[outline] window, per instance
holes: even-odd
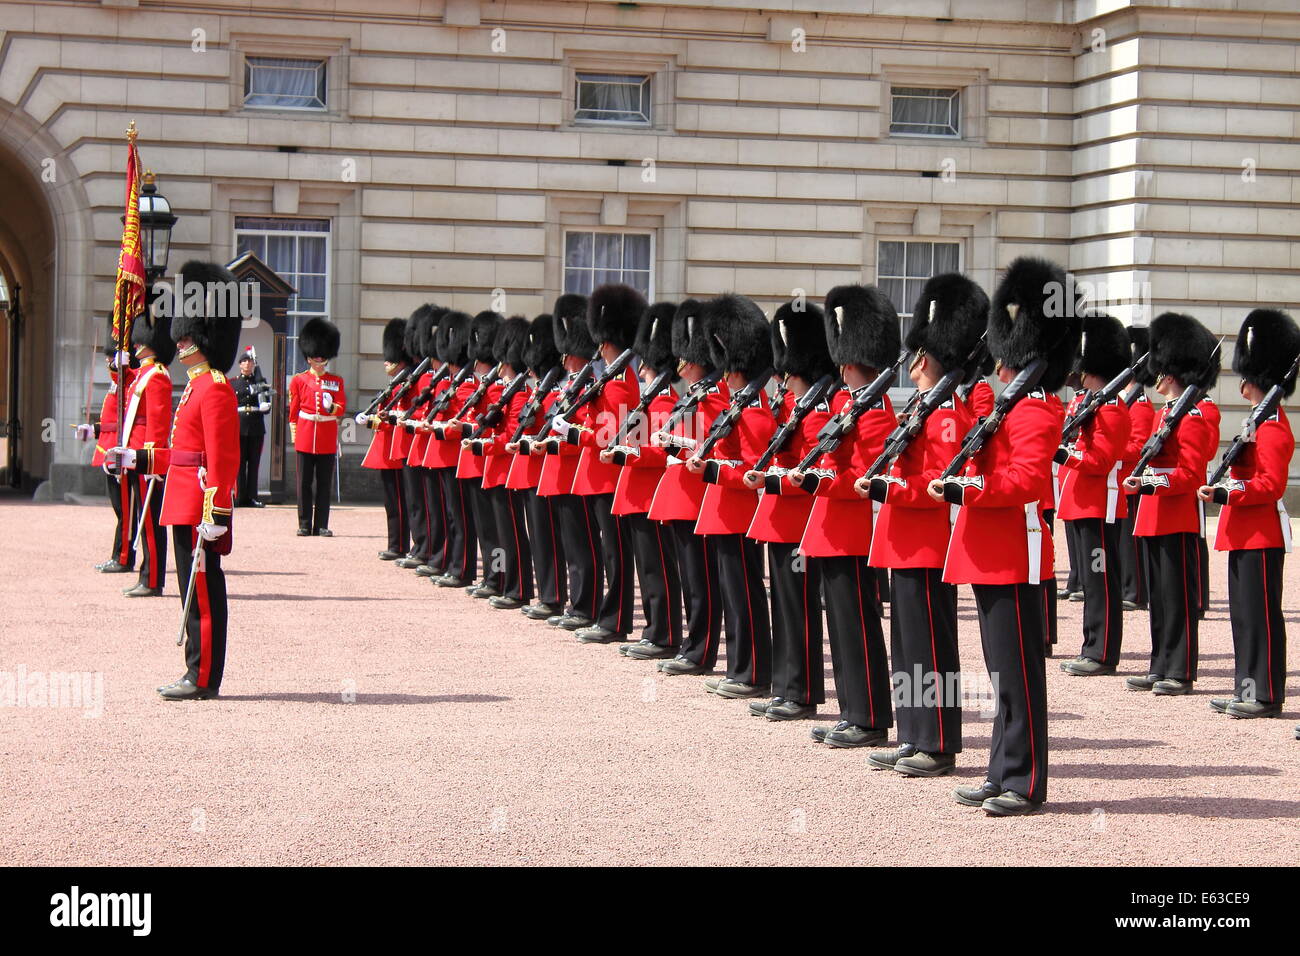
[[[245,107],[322,111],[326,109],[326,64],[325,60],[248,56],[245,60],[244,103]]]
[[[652,237],[647,234],[626,234],[610,232],[567,231],[565,237],[564,292],[589,295],[595,287],[608,283],[624,283],[637,289],[650,299],[652,295]]]
[[[575,122],[647,126],[651,125],[651,77],[643,74],[575,73]]]
[[[912,312],[926,282],[930,277],[960,270],[960,244],[952,242],[910,241],[880,241],[878,245],[877,274],[879,288],[890,298],[900,316],[902,338],[906,339],[911,323]],[[899,387],[911,387],[911,381],[903,369],[898,383]]]
[[[289,299],[286,315],[289,320],[286,362],[289,376],[307,368],[297,348],[297,332],[311,317],[329,317],[330,220],[324,219],[284,219],[240,216],[235,221],[236,256],[251,251],[299,291]]]
[[[891,115],[890,134],[920,136],[959,137],[961,133],[961,90],[952,88],[906,87],[896,86],[891,88]]]

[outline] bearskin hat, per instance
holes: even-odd
[[[675,381],[676,377],[677,358],[672,346],[674,316],[678,306],[671,302],[658,302],[646,309],[639,322],[633,348],[644,364],[658,373],[671,370]]]
[[[553,317],[548,313],[543,313],[536,316],[529,325],[527,344],[524,350],[523,359],[530,371],[540,379],[549,371],[561,364],[562,356],[556,345]]]
[[[436,344],[436,333],[439,320],[446,310],[430,303],[419,307],[411,313],[405,326],[403,348],[413,360],[419,361],[425,358],[437,359]]]
[[[677,308],[673,318],[672,345],[673,352],[679,361],[695,364],[706,370],[706,374],[714,370],[708,339],[704,334],[703,326],[699,319],[701,304],[697,299],[685,299]]]
[[[587,297],[572,293],[561,294],[556,301],[553,311],[553,332],[556,346],[562,355],[574,355],[586,360],[592,360],[597,352],[597,344],[592,339],[587,322],[588,302]]]
[[[338,355],[340,344],[340,333],[338,327],[324,318],[316,317],[305,323],[299,332],[298,342],[301,353],[306,358],[316,358],[333,359]]]
[[[1131,356],[1131,346],[1127,331],[1119,320],[1107,314],[1093,313],[1084,316],[1079,357],[1075,366],[1079,372],[1096,376],[1108,382],[1125,370],[1137,359]]]
[[[500,314],[490,310],[484,310],[474,316],[470,328],[469,350],[470,356],[474,361],[492,364],[496,362],[494,347],[495,336],[504,319]]]
[[[392,318],[385,326],[382,337],[383,361],[394,365],[403,364],[412,364],[411,357],[405,347],[405,336],[408,320],[400,318]]]
[[[1145,326],[1129,325],[1126,330],[1129,338],[1130,348],[1130,365],[1134,365],[1140,358],[1148,353],[1150,346],[1149,329]],[[1149,361],[1135,372],[1135,381],[1145,387],[1154,386],[1155,378]]]
[[[170,334],[171,326],[171,318],[166,309],[158,309],[156,317],[153,309],[147,309],[132,322],[130,333],[131,351],[142,346],[152,350],[158,363],[165,366],[171,364],[177,354],[177,348]]]
[[[1081,333],[1082,319],[1073,301],[1066,301],[1074,293],[1063,269],[1054,263],[1036,257],[1019,257],[1009,265],[994,295],[988,323],[988,341],[991,355],[1009,367],[1023,369],[1037,359],[1043,359],[1048,365],[1040,381],[1040,387],[1050,393],[1062,388],[1075,364]]]
[[[1216,351],[1217,341],[1212,333],[1195,318],[1182,314],[1168,312],[1156,317],[1150,327],[1150,369],[1156,377],[1171,376],[1186,386],[1198,386],[1207,390],[1216,383],[1219,372],[1220,359]]]
[[[440,317],[435,334],[437,357],[445,363],[458,367],[464,367],[469,361],[469,349],[471,328],[473,320],[467,313],[449,309]]]
[[[914,308],[911,324],[904,345],[911,352],[923,351],[932,356],[946,370],[953,370],[964,366],[987,328],[989,301],[984,289],[968,278],[956,272],[935,276],[927,281]]]
[[[796,376],[811,384],[826,375],[834,375],[837,369],[831,358],[826,338],[824,315],[820,307],[810,302],[802,302],[802,308],[796,308],[797,302],[786,302],[778,308],[771,324],[770,334],[774,368],[777,374]]]
[[[1300,350],[1300,327],[1287,313],[1271,309],[1254,309],[1241,324],[1236,342],[1232,366],[1233,371],[1246,381],[1266,391],[1281,383],[1285,397],[1291,396],[1296,386],[1296,378],[1288,374]]]
[[[886,295],[875,286],[845,285],[833,288],[826,296],[824,322],[830,354],[836,366],[858,365],[879,370],[887,368],[895,362],[901,349],[901,336],[899,319],[895,308]]]
[[[737,372],[752,380],[772,367],[772,353],[771,338],[767,320],[760,308],[751,299],[735,294],[726,294],[701,303],[699,317],[710,348],[712,365],[726,373]]]
[[[641,317],[648,307],[646,300],[638,290],[625,284],[605,284],[596,288],[590,297],[587,317],[588,329],[594,342],[598,344],[609,342],[622,351],[633,346]]]
[[[495,362],[508,364],[516,373],[526,371],[527,366],[523,356],[528,340],[529,320],[522,316],[515,316],[501,322],[496,331],[493,343],[493,356]]]
[[[194,314],[181,297],[174,301],[170,333],[174,342],[188,337],[203,355],[213,369],[224,373],[233,366],[237,354],[241,323],[241,318],[237,310],[215,309],[212,297],[206,296],[204,306]],[[186,287],[194,282],[208,287],[209,283],[229,283],[232,290],[238,285],[235,277],[223,266],[217,263],[192,260],[181,266],[181,277]],[[212,314],[218,311],[231,311],[228,315]],[[226,296],[222,299],[228,303],[231,297]]]

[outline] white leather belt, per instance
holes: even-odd
[[[1292,541],[1290,519],[1285,507],[1283,500],[1279,499],[1277,503],[1277,508],[1282,536],[1284,544],[1285,553],[1291,553],[1292,549]]]
[[[1113,524],[1116,520],[1119,495],[1118,475],[1122,463],[1117,461],[1107,476],[1106,485],[1107,490],[1105,523]]]
[[[1173,473],[1178,469],[1175,467],[1149,467],[1147,470],[1156,475],[1168,475]]]
[[[297,416],[301,419],[316,422],[328,422],[337,420],[337,416],[333,415],[327,415],[311,413],[300,411]]]
[[[1040,502],[1036,501],[1025,505],[1029,574],[1029,584],[1034,585],[1039,584],[1041,576],[1042,544],[1041,538],[1042,530],[1037,508]]]

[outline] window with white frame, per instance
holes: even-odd
[[[592,231],[566,231],[564,237],[565,247],[564,270],[564,292],[589,295],[595,287],[608,283],[624,283],[637,289],[648,298],[652,298],[653,282],[653,244],[651,234]]]
[[[575,76],[574,120],[579,123],[648,126],[652,124],[651,76],[646,74],[628,74],[577,72]]]
[[[330,317],[330,221],[326,219],[294,219],[239,216],[235,222],[236,256],[250,251],[298,291],[289,298],[286,315],[289,321],[286,362],[289,376],[307,368],[297,346],[298,331],[305,322],[314,317]]]
[[[902,338],[906,340],[911,324],[913,310],[928,279],[937,275],[960,271],[960,243],[922,240],[883,240],[878,243],[877,272],[877,286],[888,296],[900,316]],[[911,383],[904,369],[900,374],[899,387],[910,387]]]
[[[961,88],[945,88],[902,86],[893,86],[890,91],[891,101],[891,114],[890,133],[896,135],[941,137],[956,138],[961,136],[962,92]]]
[[[244,101],[245,107],[285,110],[306,110],[323,111],[327,108],[326,83],[326,61],[322,59],[311,59],[258,56],[247,56],[245,60]]]

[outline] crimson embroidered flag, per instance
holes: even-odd
[[[115,344],[119,351],[124,350],[128,342],[133,321],[145,308],[145,273],[142,255],[140,228],[139,201],[141,178],[140,162],[136,146],[136,132],[133,122],[128,132],[128,158],[124,226],[117,270],[112,328]]]

